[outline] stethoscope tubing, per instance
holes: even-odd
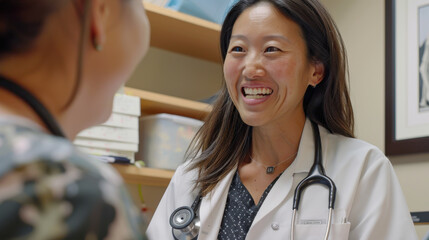
[[[291,232],[290,239],[294,240],[294,232],[296,220],[296,216],[299,206],[301,198],[301,195],[305,188],[313,184],[320,184],[324,185],[329,189],[329,193],[328,210],[329,210],[327,226],[324,239],[327,240],[330,232],[332,219],[332,213],[334,208],[336,196],[336,187],[334,182],[325,173],[322,162],[322,149],[320,136],[320,132],[318,126],[315,122],[311,121],[315,142],[315,156],[314,162],[311,168],[309,174],[296,186],[293,201],[293,214],[291,224]]]

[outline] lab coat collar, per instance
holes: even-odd
[[[199,215],[200,213],[201,224],[200,235],[201,239],[217,239],[217,237],[220,227],[229,190],[229,187],[232,181],[234,175],[238,167],[233,168],[215,187],[208,195],[202,198]]]
[[[294,161],[294,166],[293,173],[308,173],[314,161],[315,148],[313,131],[310,119],[306,119],[301,138],[296,159]],[[323,127],[319,126],[320,135],[322,139]],[[322,153],[323,155],[323,150]]]

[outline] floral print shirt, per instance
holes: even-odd
[[[0,118],[0,239],[146,239],[143,235],[145,229],[140,213],[134,206],[120,177],[111,166],[97,161],[76,150],[70,141],[47,134],[30,124],[20,124],[16,121]]]

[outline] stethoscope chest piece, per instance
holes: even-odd
[[[175,210],[171,215],[170,219],[170,223],[172,230],[173,235],[176,240],[197,240],[200,227],[200,223],[199,219],[195,214],[194,210],[190,207],[184,206]]]

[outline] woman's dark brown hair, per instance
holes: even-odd
[[[306,117],[324,127],[332,133],[354,138],[354,117],[347,87],[348,74],[346,53],[342,39],[335,24],[330,15],[317,0],[241,0],[232,8],[226,17],[221,30],[220,44],[223,61],[225,59],[233,27],[236,20],[244,10],[262,1],[271,3],[277,10],[300,26],[307,47],[308,59],[312,61],[317,61],[323,63],[325,70],[324,78],[316,88],[308,87],[304,97],[303,106]],[[252,140],[252,127],[243,122],[237,110],[229,96],[225,83],[224,83],[217,100],[214,104],[213,110],[207,118],[205,123],[198,133],[191,145],[188,156],[192,158],[188,170],[197,169],[198,173],[198,178],[195,183],[195,187],[200,189],[203,196],[209,193],[216,185],[222,179],[242,160],[248,155]]]

